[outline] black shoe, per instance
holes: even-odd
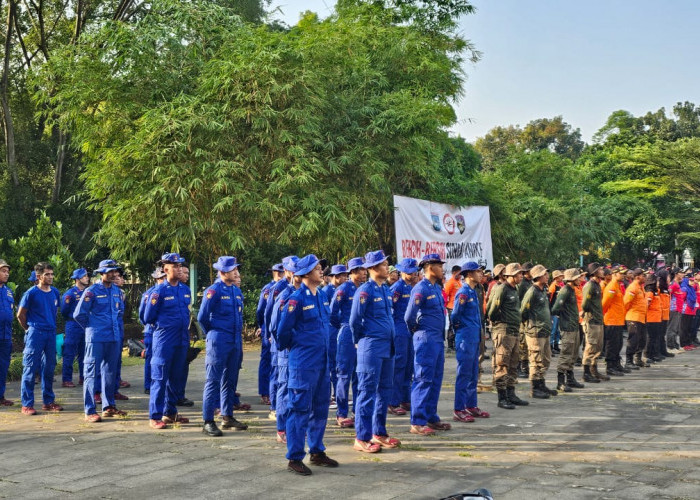
[[[179,406],[190,407],[194,406],[194,402],[193,401],[186,398],[183,398],[176,403],[176,406]]]
[[[573,370],[569,370],[566,374],[566,385],[572,388],[585,388],[585,385],[580,383],[575,379]]]
[[[624,376],[624,372],[620,370],[617,369],[617,367],[612,367],[614,366],[610,365],[606,368],[606,374],[609,376]]]
[[[582,366],[582,360],[579,356],[579,359],[578,357],[575,363],[575,366]]]
[[[562,372],[557,373],[558,380],[557,389],[562,392],[573,392],[571,388],[566,383],[566,374]]]
[[[627,361],[624,367],[625,368],[631,372],[633,370],[639,370],[640,368],[634,364],[635,363],[631,361]]]
[[[651,358],[656,362],[661,362],[665,359],[663,358],[665,357],[656,355]]]
[[[234,418],[229,416],[222,416],[222,429],[232,429],[238,431],[248,430],[248,425],[238,421]]]
[[[219,429],[214,421],[205,422],[203,427],[202,432],[210,436],[215,437],[222,436],[223,434],[221,430]]]
[[[601,374],[597,369],[597,365],[591,365],[590,368],[590,372],[593,376],[599,380],[604,381],[609,381],[610,377],[606,375]]]
[[[529,405],[529,401],[522,400],[518,397],[516,396],[514,387],[508,387],[506,390],[506,394],[509,402],[517,406],[525,406]]]
[[[651,365],[647,363],[640,358],[639,359],[635,359],[634,364],[636,366],[641,368],[642,367],[650,367]]]
[[[585,365],[584,368],[584,381],[588,383],[600,383],[600,380],[597,378],[591,373],[591,369],[590,365]]]
[[[532,398],[543,399],[550,399],[550,393],[545,391],[541,388],[541,381],[537,380],[532,380],[531,383],[532,384],[530,393]]]
[[[524,362],[519,362],[517,366],[517,374],[518,378],[528,378],[529,376],[529,371],[530,370],[526,369]]]
[[[337,461],[328,457],[325,452],[319,452],[321,453],[310,454],[310,464],[314,465],[326,467],[330,467],[334,468],[339,466]]]
[[[312,474],[312,471],[300,460],[290,460],[288,464],[287,470],[303,476],[308,476]]]
[[[508,409],[515,409],[515,407],[509,400],[506,393],[506,389],[497,389],[498,397],[498,402],[497,406],[501,408]]]
[[[672,358],[675,357],[675,354],[668,352],[664,352],[663,355],[668,358]]]
[[[544,379],[542,380],[541,381],[541,389],[550,394],[550,396],[554,396],[558,395],[558,391],[553,389],[548,388]]]
[[[626,366],[624,366],[618,361],[615,366],[617,370],[627,374],[632,372],[632,370]]]

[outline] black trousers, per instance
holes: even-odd
[[[661,336],[661,330],[662,322],[650,322],[646,324],[648,339],[644,352],[645,358],[649,359],[659,356],[658,345],[659,339]]]
[[[604,326],[605,348],[605,358],[607,366],[615,366],[621,359],[620,354],[623,342],[623,326]]]
[[[693,337],[692,327],[694,322],[695,315],[681,314],[680,339],[680,343],[681,347],[691,344]]]
[[[627,321],[627,327],[628,335],[626,351],[626,358],[627,362],[631,362],[636,353],[641,353],[646,343],[646,339],[645,324],[643,323],[632,321]]]

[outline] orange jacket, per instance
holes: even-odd
[[[625,307],[626,315],[625,317],[626,321],[633,321],[642,323],[646,323],[647,302],[644,291],[638,282],[634,281],[627,288],[623,300]]]
[[[613,278],[605,287],[602,294],[602,304],[604,315],[604,324],[607,326],[625,326],[625,309],[623,299],[623,293],[620,286],[620,280]]]
[[[662,321],[667,321],[670,317],[670,294],[667,292],[660,292],[659,295],[661,300],[662,314]]]
[[[454,300],[456,295],[458,291],[461,287],[462,283],[459,278],[459,274],[453,276],[445,283],[444,290],[447,296],[446,306],[449,310],[454,308]]]
[[[647,314],[646,319],[647,323],[660,323],[662,320],[662,310],[661,299],[659,295],[652,292],[647,291],[645,294],[647,301]]]
[[[583,319],[580,315],[583,298],[582,286],[578,286],[580,287],[574,287],[579,315],[579,323],[582,323]]]

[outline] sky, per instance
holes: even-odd
[[[581,131],[583,139],[588,142],[612,112],[623,109],[637,116],[665,107],[668,113],[676,102],[690,101],[700,105],[700,67],[697,63],[700,46],[700,0],[667,0],[663,2],[643,0],[591,0],[587,2],[564,0],[472,0],[476,13],[460,19],[458,33],[472,42],[483,55],[478,63],[466,62],[463,68],[467,76],[463,96],[455,105],[458,121],[451,131],[471,142],[496,126],[525,125],[531,120],[562,115],[565,121]],[[279,9],[275,16],[291,25],[298,21],[300,12],[311,10],[324,19],[331,13],[335,0],[273,0],[272,6]]]

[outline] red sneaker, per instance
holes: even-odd
[[[152,418],[149,422],[149,426],[154,429],[159,430],[167,428],[167,424],[161,420],[154,420]]]
[[[400,440],[386,436],[373,435],[371,442],[385,448],[395,448],[400,446],[401,444]]]
[[[32,407],[28,407],[22,406],[21,411],[22,414],[31,416],[37,414],[36,410]]]
[[[401,416],[405,416],[407,413],[405,409],[404,409],[400,406],[388,406],[387,411],[392,414],[394,415]]]
[[[451,425],[448,423],[440,421],[436,422],[428,422],[427,426],[435,430],[446,431],[451,429]]]
[[[239,404],[234,406],[234,410],[239,411],[248,411],[251,409],[251,405],[246,403],[239,403]]]
[[[63,411],[63,407],[58,404],[54,402],[51,403],[42,405],[42,410],[46,411],[50,411],[57,412]]]
[[[67,388],[73,388],[77,386],[71,381],[65,381],[63,382],[62,383],[62,387]]]
[[[106,418],[110,417],[119,416],[126,416],[128,412],[121,410],[120,410],[115,407],[108,407],[102,411],[102,417],[106,417]]]
[[[129,400],[129,397],[118,392],[116,392],[114,396],[114,399],[124,401]]]
[[[381,451],[381,445],[377,444],[370,441],[361,441],[356,439],[353,446],[354,450],[363,452],[368,453],[376,453]]]
[[[687,345],[681,348],[686,351],[691,351],[695,349],[691,346]]]
[[[261,396],[261,404],[265,405],[269,405],[271,404],[269,396]]]
[[[84,420],[89,423],[95,423],[103,421],[99,414],[94,414],[85,415]]]
[[[189,419],[185,417],[181,417],[178,413],[174,415],[163,415],[162,420],[165,424],[182,423],[184,424],[189,423]]]
[[[400,407],[404,409],[405,411],[410,412],[411,408],[411,403],[409,402],[402,402],[400,405]]]
[[[336,416],[336,422],[339,427],[344,428],[349,428],[354,427],[354,418]]]
[[[462,411],[456,410],[453,413],[453,420],[461,422],[469,423],[474,421],[475,420],[473,416],[467,412],[463,410]]]
[[[464,411],[468,413],[473,417],[478,418],[489,418],[490,416],[489,412],[484,411],[477,407],[473,407],[471,408],[466,408]]]
[[[410,431],[410,433],[419,435],[423,435],[426,436],[435,434],[435,430],[427,426],[416,425],[412,425]]]
[[[119,387],[122,388],[127,388],[131,387],[131,385],[128,381],[122,380],[121,380],[119,384]]]
[[[287,444],[286,432],[284,431],[277,431],[276,436],[276,441],[279,443]]]

